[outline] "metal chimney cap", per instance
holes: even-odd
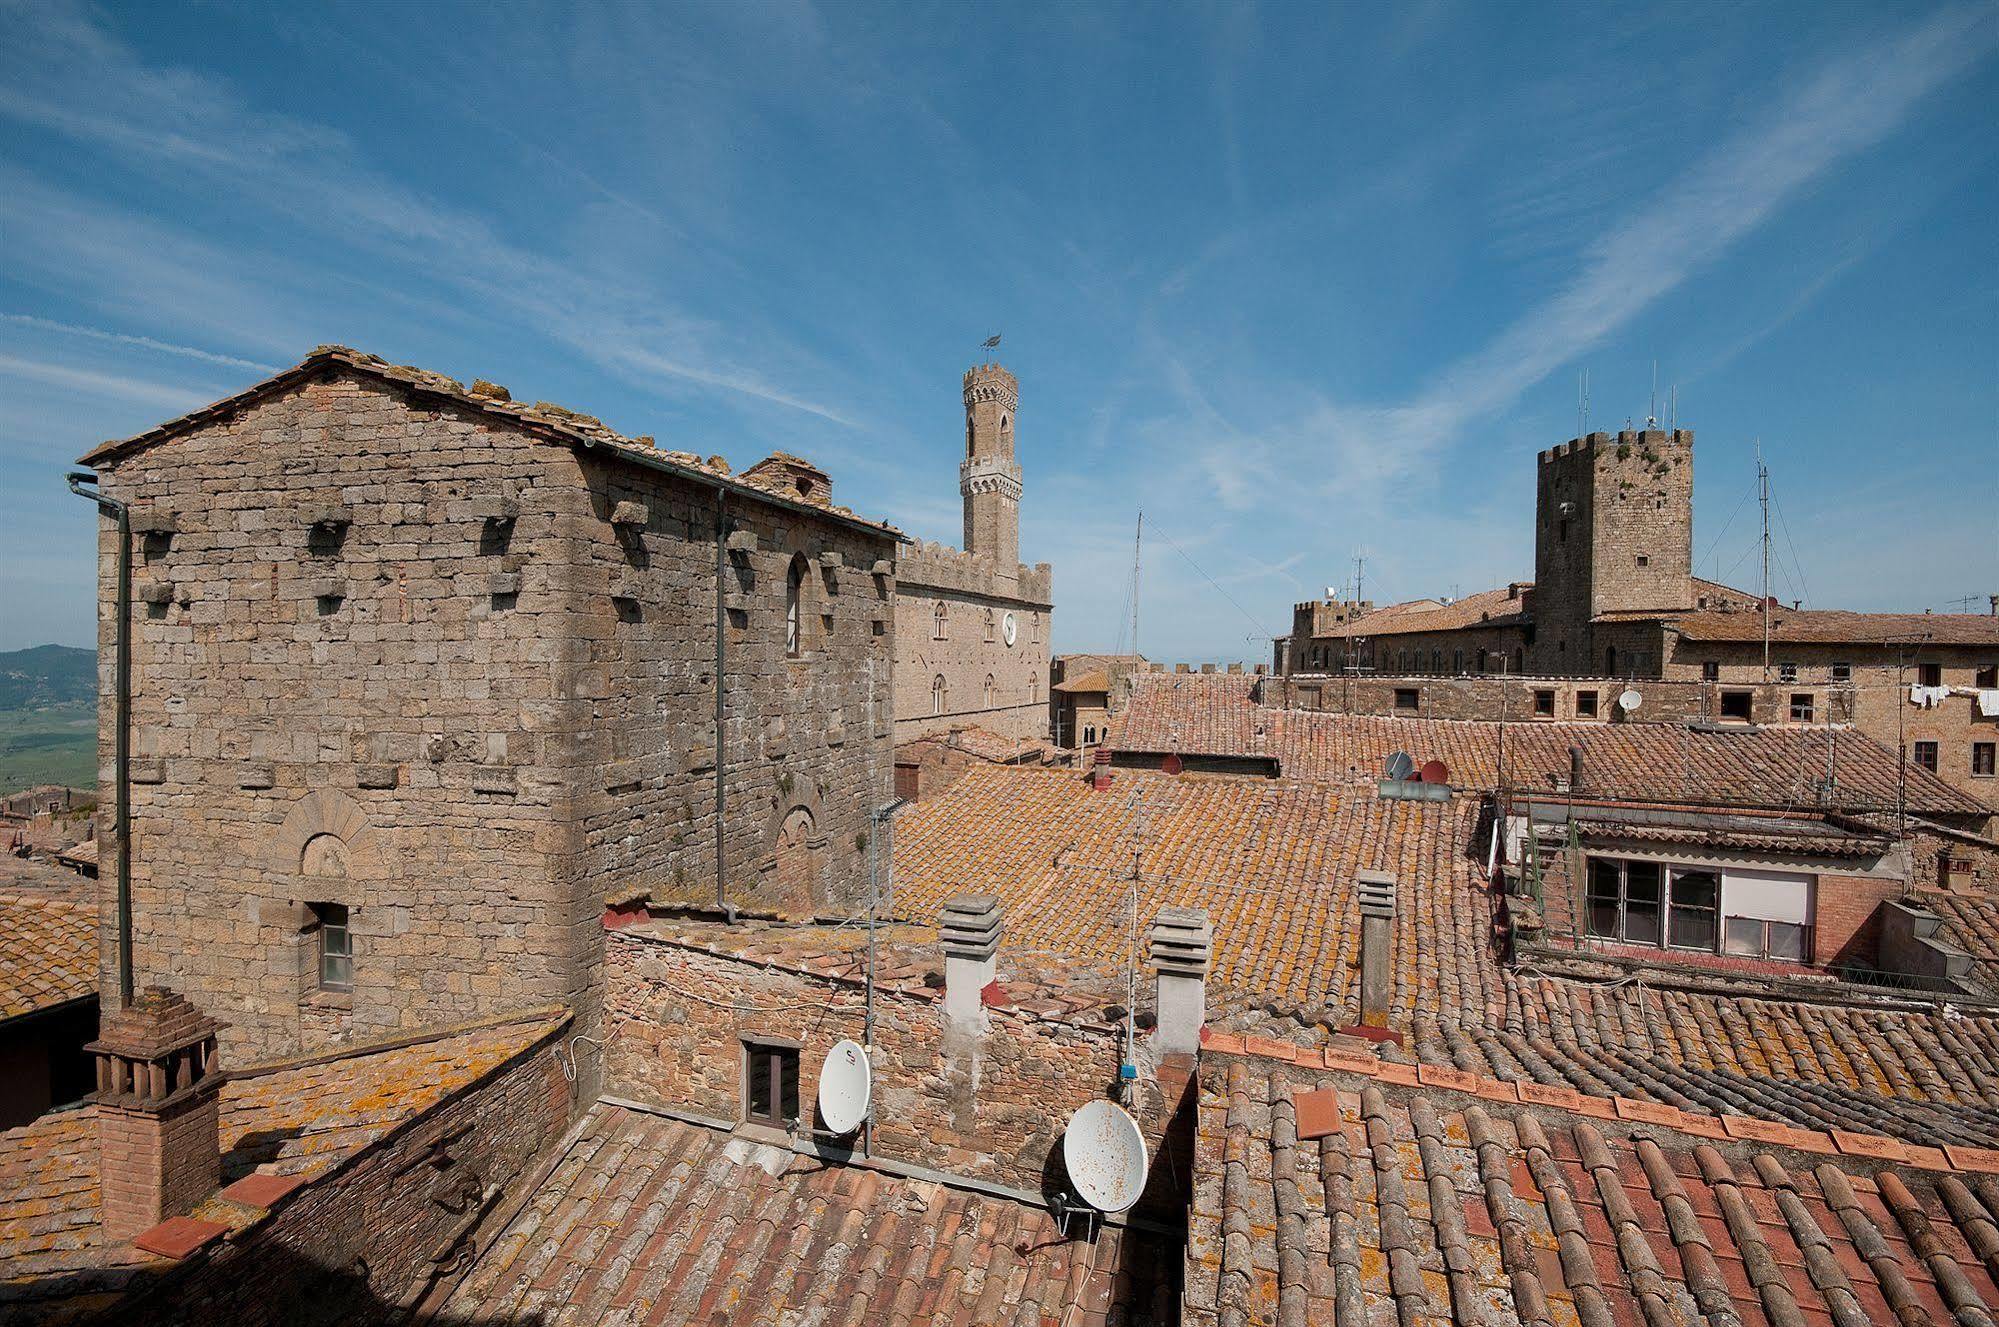
[[[1395,912],[1396,878],[1392,873],[1375,870],[1365,870],[1356,873],[1356,887],[1362,916],[1392,917]]]

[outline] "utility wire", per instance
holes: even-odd
[[[1780,526],[1784,534],[1786,544],[1790,551],[1793,569],[1797,572],[1799,596],[1808,600],[1809,595],[1801,565],[1780,502],[1773,493],[1772,500],[1778,515]]]
[[[1162,529],[1157,534],[1169,544],[1203,579],[1248,620],[1256,633],[1251,639],[1266,639],[1265,623],[1258,620],[1203,569]]]

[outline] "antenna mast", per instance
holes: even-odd
[[[1770,679],[1770,649],[1771,617],[1769,587],[1770,532],[1769,523],[1769,483],[1768,468],[1760,455],[1760,436],[1756,441],[1756,452],[1762,524],[1761,540],[1762,618],[1762,680],[1767,683]]]
[[[1364,560],[1365,560],[1364,548],[1357,548],[1355,556],[1355,576],[1353,601],[1356,608],[1360,602],[1362,595]]]
[[[1141,508],[1138,513],[1134,544],[1134,560],[1132,594],[1131,648],[1134,655],[1139,655],[1138,633],[1140,598],[1140,586],[1143,516]]]

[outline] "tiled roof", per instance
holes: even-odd
[[[1092,670],[1078,677],[1055,684],[1051,689],[1056,692],[1065,694],[1082,693],[1107,692],[1110,685],[1106,674],[1100,670]]]
[[[378,356],[339,345],[321,345],[298,364],[233,395],[128,438],[104,442],[81,458],[79,464],[98,468],[131,450],[168,440],[225,417],[334,365],[530,428],[537,433],[588,448],[608,448],[610,453],[647,466],[674,470],[707,483],[720,483],[739,495],[801,512],[829,514],[848,523],[900,538],[893,526],[858,516],[845,507],[820,505],[781,491],[763,481],[749,483],[716,457],[704,462],[695,454],[657,449],[651,437],[629,437],[609,428],[600,419],[548,402],[525,403],[512,401],[504,389],[479,381],[470,389],[442,374],[412,366],[392,364]]]
[[[8,893],[0,894],[0,1020],[11,1019],[91,995],[96,992],[97,972],[96,908],[94,904]]]
[[[1416,600],[1380,607],[1331,627],[1313,639],[1336,639],[1440,631],[1471,627],[1509,625],[1528,620],[1523,599],[1511,596],[1507,587],[1469,594],[1448,603],[1433,599]]]
[[[1828,802],[1841,809],[1894,808],[1903,776],[1894,753],[1862,733],[1843,727],[1698,727],[1669,723],[1498,722],[1357,715],[1276,708],[1255,703],[1252,678],[1183,675],[1139,678],[1109,740],[1113,750],[1275,758],[1286,777],[1370,784],[1381,777],[1388,755],[1402,750],[1420,763],[1440,758],[1456,787],[1490,791],[1500,786],[1502,729],[1506,780],[1514,789],[1552,791],[1569,777],[1572,747],[1583,753],[1583,794],[1648,800],[1778,807],[1819,805],[1820,787],[1830,767],[1836,784]],[[1929,813],[1987,817],[1991,809],[1917,766],[1906,768],[1908,807]]]
[[[598,1104],[555,1169],[481,1256],[444,1308],[448,1320],[699,1324],[703,1327],[809,1324],[935,1324],[967,1327],[1178,1323],[1173,1294],[1179,1242],[1110,1225],[1095,1242],[1065,1239],[1045,1208],[856,1165],[829,1164],[785,1148],[608,1104]]]
[[[1405,1017],[1457,1008],[1471,1017],[1499,999],[1498,970],[1489,950],[1493,910],[1465,853],[1479,809],[1464,798],[1441,803],[1379,800],[1370,789],[1119,770],[1110,789],[1096,793],[1073,772],[977,766],[938,796],[900,810],[894,819],[895,912],[930,925],[948,900],[959,894],[996,894],[1004,907],[1005,943],[1122,965],[1130,938],[1133,853],[1142,846],[1138,900],[1140,935],[1161,906],[1203,907],[1215,926],[1213,980],[1223,986],[1309,1008],[1338,1023],[1358,1015],[1355,872],[1370,869],[1394,871],[1408,892],[1396,920],[1393,1008]]]
[[[224,1182],[258,1171],[283,1175],[319,1173],[484,1075],[556,1028],[559,1018],[539,1016],[380,1051],[265,1070],[241,1070],[223,1083],[220,1098]],[[0,1319],[20,1300],[73,1296],[93,1289],[111,1291],[152,1259],[126,1246],[106,1247],[99,1241],[99,1177],[95,1106],[55,1112],[0,1134]]]
[[[1942,937],[1972,955],[1971,984],[1986,995],[1999,998],[1999,897],[1983,894],[1962,894],[1925,889],[1908,900],[1926,906],[1943,917]]]
[[[1925,637],[1930,644],[1999,645],[1999,616],[1988,614],[1868,613],[1846,611],[1780,608],[1772,611],[1771,636],[1773,643],[1881,644],[1889,640],[1912,643]],[[1707,642],[1761,641],[1763,628],[1762,613],[1753,609],[1739,611],[1662,614],[1680,634],[1692,640]]]
[[[1877,1143],[1739,1121],[1702,1121],[1655,1109],[1524,1102],[1480,1084],[1416,1085],[1414,1077],[1319,1071],[1252,1058],[1213,1057],[1203,1071],[1189,1244],[1186,1322],[1193,1324],[1365,1327],[1432,1325],[1768,1323],[1780,1327],[1990,1323],[1999,1299],[1999,1154],[1903,1147],[1888,1161]]]

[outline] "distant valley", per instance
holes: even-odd
[[[0,792],[47,783],[89,788],[96,781],[96,656],[93,650],[55,645],[46,645],[0,654]]]

